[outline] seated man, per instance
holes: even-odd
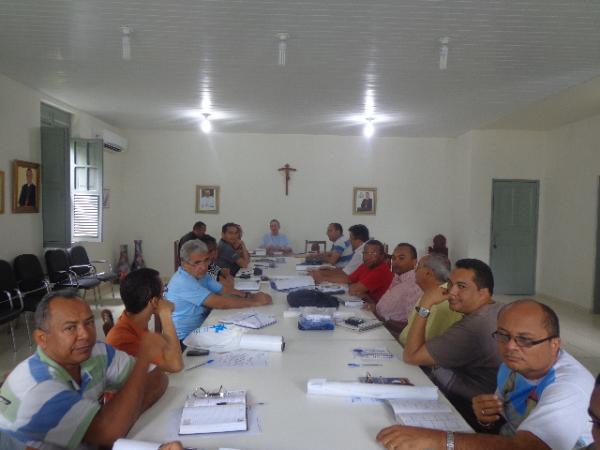
[[[447,290],[440,287],[429,291],[422,298],[418,313],[409,331],[403,354],[404,361],[410,364],[431,368],[431,378],[468,421],[472,422],[470,402],[473,397],[480,394],[493,391],[496,386],[496,373],[501,362],[496,343],[491,334],[496,328],[496,318],[502,306],[492,300],[493,284],[493,275],[488,265],[476,259],[463,259],[456,262],[455,269],[451,272]],[[464,314],[463,318],[440,335],[427,341],[426,336],[426,326],[432,307],[447,300],[452,310]]]
[[[595,387],[593,391],[588,410],[588,413],[591,419],[592,425],[592,433],[594,442],[588,446],[585,450],[600,450],[600,375],[598,375],[595,382]]]
[[[260,246],[260,248],[265,248],[268,254],[272,254],[275,252],[281,252],[285,254],[292,254],[292,249],[289,240],[286,235],[279,232],[280,228],[280,222],[276,219],[272,219],[269,224],[270,229],[270,233],[265,234],[262,239]]]
[[[233,277],[230,274],[228,269],[222,268],[218,266],[215,262],[217,258],[217,243],[215,238],[207,234],[206,234],[199,239],[205,243],[209,251],[210,259],[211,261],[209,265],[207,273],[215,280],[220,282],[222,284],[227,285],[233,287],[234,281]]]
[[[187,233],[179,239],[178,250],[179,251],[184,243],[190,240],[195,239],[201,239],[205,235],[206,231],[206,224],[201,221],[197,221],[193,226],[193,230]]]
[[[363,263],[363,252],[366,242],[369,241],[369,231],[367,227],[360,224],[351,226],[348,230],[349,232],[349,239],[353,253],[351,258],[343,268],[338,268],[334,269],[326,268],[310,271],[310,275],[312,276],[316,283],[327,281],[335,283],[347,284],[349,281],[348,277]]]
[[[211,309],[227,309],[253,307],[272,303],[271,297],[263,292],[253,293],[239,291],[230,286],[223,285],[213,279],[207,272],[210,261],[210,257],[207,246],[200,240],[193,240],[185,243],[180,252],[181,265],[168,283],[167,290],[165,297],[175,304],[173,319],[178,339],[182,342],[187,335],[202,324],[208,315]],[[223,295],[232,295],[236,297],[227,297]]]
[[[363,264],[348,277],[349,285],[348,294],[364,298],[369,302],[377,303],[383,294],[386,292],[392,281],[393,277],[382,243],[376,240],[371,240],[366,243],[363,254]]]
[[[153,363],[165,372],[180,372],[183,367],[180,344],[176,334],[172,318],[173,304],[163,298],[163,284],[158,271],[148,268],[142,268],[129,273],[121,283],[120,292],[125,309],[116,324],[109,332],[106,338],[106,343],[133,356],[138,354],[142,336],[148,333],[148,322],[153,315],[156,324],[160,323],[162,335],[166,342],[165,350]]]
[[[117,439],[126,435],[139,416],[163,394],[169,381],[162,371],[156,369],[149,372],[150,363],[164,351],[167,342],[157,333],[147,333],[142,337],[137,359],[96,340],[94,316],[88,304],[73,291],[57,291],[49,294],[41,301],[35,312],[35,329],[33,336],[38,347],[35,353],[17,366],[11,373],[0,389],[0,429],[19,441],[38,448],[51,445],[72,448],[78,447],[81,443],[93,446],[111,446]],[[106,390],[119,390],[111,400],[102,405],[98,400]]]
[[[422,257],[418,263],[415,272],[415,279],[418,286],[425,294],[419,298],[416,305],[420,310],[422,298],[430,291],[447,288],[447,282],[449,278],[450,270],[450,262],[446,256],[439,254],[430,254]],[[425,335],[425,340],[427,341],[443,333],[456,322],[462,319],[463,315],[450,309],[448,301],[431,306],[431,311],[426,324]],[[417,315],[416,308],[413,308],[409,316],[408,322],[407,326],[403,329],[398,338],[401,345],[405,345],[409,330]]]
[[[415,280],[415,266],[417,262],[417,253],[415,247],[407,243],[401,243],[396,246],[392,255],[391,263],[392,271],[394,275],[391,283],[388,289],[376,304],[367,304],[367,308],[374,312],[377,317],[383,322],[392,335],[397,337],[402,330],[406,326],[410,312],[413,311],[415,304],[423,292],[417,284]]]
[[[217,258],[215,264],[222,268],[228,269],[231,275],[235,276],[239,269],[248,267],[250,260],[250,256],[243,241],[241,239],[241,227],[234,223],[230,222],[223,225],[222,230],[222,236],[217,248]]]
[[[332,243],[330,251],[327,251],[322,254],[308,256],[307,259],[333,265],[338,268],[342,268],[349,262],[353,255],[353,250],[349,240],[347,240],[343,234],[343,229],[341,224],[337,223],[329,223],[326,233],[328,238]]]
[[[508,305],[500,314],[494,335],[503,362],[498,372],[498,387],[495,394],[484,394],[474,398],[472,406],[479,422],[483,424],[493,424],[503,417],[506,422],[500,430],[500,436],[488,434],[456,434],[442,431],[399,426],[388,427],[379,433],[377,438],[387,449],[422,448],[443,450],[450,448],[469,450],[491,449],[496,450],[540,450],[580,448],[591,442],[591,425],[586,416],[586,407],[594,386],[594,378],[583,366],[570,355],[560,348],[559,323],[556,314],[547,306],[530,299],[524,299]]]

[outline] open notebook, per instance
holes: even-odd
[[[226,391],[222,397],[197,397],[193,395],[188,396],[183,409],[180,425],[179,433],[183,435],[188,434],[196,434],[235,431],[245,431],[248,427],[247,421],[246,398],[246,391]]]

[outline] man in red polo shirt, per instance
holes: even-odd
[[[377,303],[382,296],[387,290],[390,285],[393,278],[393,274],[390,269],[390,265],[384,250],[383,244],[377,240],[371,240],[366,243],[363,253],[363,264],[350,274],[348,278],[350,285],[348,292],[350,295],[359,296],[375,303]]]

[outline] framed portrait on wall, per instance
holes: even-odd
[[[213,213],[215,214],[219,212],[219,186],[196,185],[196,213]]]
[[[12,174],[13,182],[12,213],[39,213],[40,191],[40,165],[36,163],[16,160],[13,161]]]
[[[358,215],[376,215],[377,198],[377,188],[369,187],[353,187],[353,214]]]
[[[0,171],[0,214],[4,214],[5,191],[5,173],[4,171]]]

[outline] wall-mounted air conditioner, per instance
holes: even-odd
[[[128,142],[126,138],[120,136],[115,133],[108,130],[103,130],[102,136],[104,149],[114,152],[122,152],[126,150]]]

